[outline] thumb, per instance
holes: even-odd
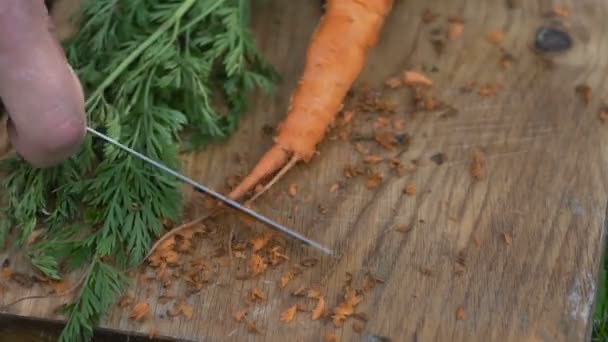
[[[51,22],[43,0],[0,0],[0,96],[8,112],[9,118],[9,137],[16,150],[25,160],[38,167],[52,166],[68,158],[78,150],[86,132],[86,117],[84,107],[84,97],[80,83],[68,64],[63,51],[51,32]]]

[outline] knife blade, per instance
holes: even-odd
[[[330,249],[286,227],[250,209],[243,206],[237,202],[228,198],[193,180],[162,164],[132,149],[110,137],[88,126],[86,130],[93,135],[148,163],[164,172],[169,174],[190,185],[204,193],[224,203],[229,206],[246,214],[295,239],[300,241],[305,244],[313,247],[329,255],[333,255],[333,251]]]

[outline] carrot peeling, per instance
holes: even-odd
[[[304,71],[297,88],[292,96],[285,120],[279,125],[273,147],[264,154],[253,169],[227,196],[233,200],[238,200],[251,190],[258,186],[263,179],[278,171],[272,180],[261,188],[248,202],[252,201],[266,191],[297,163],[310,161],[316,152],[316,147],[324,138],[328,130],[332,126],[348,92],[365,66],[368,50],[376,44],[382,27],[393,5],[393,0],[362,1],[358,0],[327,0],[325,13],[309,43]]]

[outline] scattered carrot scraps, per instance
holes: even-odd
[[[559,17],[568,17],[570,13],[571,12],[567,9],[557,4],[553,6],[552,10],[552,14]]]
[[[591,87],[585,84],[580,84],[575,87],[575,91],[577,95],[581,98],[585,105],[589,105],[591,101],[592,97],[592,91]]]
[[[313,267],[318,263],[319,259],[317,258],[311,257],[313,258],[307,258],[302,260],[299,264],[304,267]]]
[[[192,227],[190,228],[184,229],[180,231],[175,233],[175,235],[185,240],[189,240],[193,239],[196,234],[202,234],[203,232],[203,228],[201,227]]]
[[[288,271],[284,273],[279,280],[279,286],[281,289],[285,288],[290,281],[295,277],[295,275],[292,271]]]
[[[318,299],[317,303],[315,307],[312,311],[312,320],[317,320],[322,317],[325,311],[325,301],[323,297],[324,296],[319,296]]]
[[[249,260],[248,267],[249,265],[249,270],[253,275],[257,275],[262,273],[266,271],[267,267],[267,265],[264,260],[259,254],[255,253],[253,253],[250,258]]]
[[[514,56],[509,53],[505,51],[503,51],[503,53],[500,59],[500,64],[504,70],[505,69],[510,69],[512,66],[515,60]]]
[[[155,327],[151,327],[149,332],[148,335],[150,339],[151,339],[155,338],[158,334],[158,330]]]
[[[291,197],[295,197],[297,193],[297,185],[292,183],[289,186],[288,192]]]
[[[449,39],[454,40],[459,39],[462,35],[464,31],[464,23],[461,18],[454,17],[452,17],[448,19],[449,24],[448,31],[448,35]]]
[[[266,247],[272,238],[272,234],[268,232],[266,232],[256,236],[255,238],[251,240],[251,244],[253,252],[256,252]]]
[[[177,302],[171,310],[167,313],[171,316],[175,316],[182,315],[188,319],[189,320],[191,320],[193,316],[193,307],[187,304],[185,301],[181,300],[182,301]]]
[[[397,130],[403,130],[405,127],[405,120],[403,119],[397,119],[393,121],[393,127]]]
[[[332,334],[328,334],[325,336],[325,340],[328,342],[338,342],[340,341],[339,337],[335,334],[331,333]]]
[[[280,252],[281,246],[274,246],[269,252],[270,259],[270,263],[274,266],[275,266],[285,261],[289,260],[289,258],[287,255],[283,254]]]
[[[385,117],[379,117],[374,121],[373,126],[376,129],[384,128],[390,125],[391,123],[390,119],[389,119]]]
[[[418,85],[431,86],[432,84],[432,80],[423,74],[419,72],[415,71],[405,71],[403,75],[403,81],[405,85],[412,86]]]
[[[244,252],[240,251],[236,250],[238,251],[233,251],[233,256],[240,259],[247,259],[247,255]]]
[[[247,320],[247,328],[248,332],[257,334],[261,334],[263,332],[251,321]]]
[[[238,213],[238,215],[237,215],[241,223],[242,223],[246,226],[251,226],[256,223],[256,219],[251,216],[244,213]],[[259,189],[258,190],[257,188],[253,191],[257,193]],[[262,189],[264,187],[260,185]]]
[[[354,313],[354,307],[350,304],[346,302],[343,302],[333,310],[332,320],[333,320],[335,326],[337,327],[341,327],[346,318]]]
[[[375,137],[376,142],[381,145],[385,149],[390,151],[394,150],[397,140],[393,133],[387,132],[379,134],[378,133]]]
[[[512,234],[506,233],[502,233],[504,239],[506,244],[511,246],[513,239],[511,235]]]
[[[256,288],[249,292],[248,298],[250,302],[262,301],[266,300],[266,295],[260,290]]]
[[[376,276],[370,272],[367,272],[363,280],[362,289],[363,291],[367,291],[371,290],[376,287],[377,283],[383,283],[384,281]]]
[[[385,81],[385,86],[389,88],[394,89],[398,88],[402,86],[402,82],[400,78],[396,77],[392,77]]]
[[[337,183],[335,183],[331,185],[329,191],[331,193],[335,193],[339,188],[339,184]]]
[[[307,297],[311,299],[318,299],[322,297],[322,296],[319,290],[315,289],[310,289],[307,294]]]
[[[345,125],[349,124],[352,120],[354,116],[354,112],[351,110],[349,111],[345,111],[342,116],[342,124]]]
[[[381,184],[383,180],[383,176],[381,173],[377,172],[374,172],[367,176],[367,184],[366,182],[367,187],[371,189],[376,187]]]
[[[600,108],[600,109],[598,113],[598,117],[601,123],[605,123],[608,119],[608,106]]]
[[[464,320],[465,318],[465,312],[464,307],[461,306],[457,309],[456,314],[456,319],[459,320]]]
[[[356,165],[346,165],[344,168],[344,176],[347,178],[352,178],[357,176],[362,175],[365,173],[363,167]]]
[[[333,309],[333,313],[332,318],[333,322],[336,327],[341,327],[344,321],[350,316],[354,314],[354,309],[356,306],[362,299],[359,295],[358,296],[355,289],[348,288],[344,297],[344,301]]]
[[[410,232],[413,228],[411,225],[403,224],[404,225],[399,225],[394,228],[395,231],[401,233],[406,233]]]
[[[501,86],[498,84],[485,84],[480,87],[478,92],[480,96],[487,97],[491,96],[495,96],[501,90]]]
[[[365,146],[360,143],[356,143],[355,145],[355,149],[360,153],[365,155],[369,153],[369,149],[365,147]]]
[[[484,156],[481,150],[477,149],[474,153],[470,169],[471,175],[476,179],[482,179],[485,175],[485,161]]]
[[[351,288],[347,289],[344,297],[346,301],[347,302],[353,306],[353,307],[360,303],[363,298],[356,293],[358,292],[354,289]]]
[[[383,157],[375,155],[369,155],[364,158],[364,162],[371,164],[376,164],[381,162],[385,159]]]
[[[407,185],[405,191],[406,194],[412,196],[416,195],[416,185],[411,183]]]
[[[413,103],[416,109],[418,110],[430,112],[436,110],[443,104],[433,96],[430,92],[428,88],[421,86],[414,87]]]
[[[118,305],[120,308],[124,308],[128,306],[132,303],[133,299],[134,298],[128,295],[125,295],[119,300]]]
[[[60,294],[64,293],[70,289],[70,284],[64,281],[59,281],[49,280],[47,284],[52,288],[54,293],[59,294]]]
[[[13,272],[12,268],[7,266],[8,267],[3,267],[1,268],[1,272],[2,276],[6,279],[10,279],[12,276]]]
[[[293,320],[297,311],[297,305],[293,305],[282,313],[280,319],[281,321],[285,322],[289,322]]]
[[[360,312],[353,314],[353,318],[361,321],[366,322],[369,320],[367,316],[364,312]]]
[[[136,321],[140,321],[147,317],[149,315],[150,311],[149,304],[145,302],[141,302],[141,303],[136,304],[131,311],[130,316],[130,318],[136,320]]]
[[[504,40],[505,34],[503,31],[497,31],[499,30],[495,31],[492,31],[488,33],[486,37],[489,42],[495,44],[500,44]]]
[[[233,319],[238,322],[242,321],[247,315],[247,312],[245,311],[237,311],[233,313]]]

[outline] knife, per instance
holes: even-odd
[[[329,255],[333,255],[332,250],[284,226],[250,209],[243,206],[237,202],[230,199],[181,174],[166,166],[122,144],[108,136],[88,126],[86,130],[93,135],[148,163],[190,185],[204,193],[216,199],[221,201],[227,205],[248,215],[291,237],[296,239],[307,245],[311,246]]]

